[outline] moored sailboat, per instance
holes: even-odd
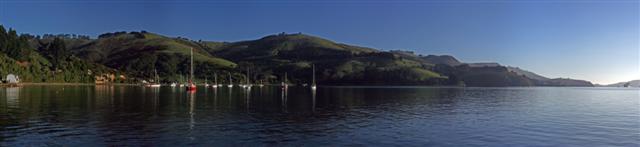
[[[155,74],[154,78],[154,82],[147,83],[145,86],[148,87],[160,87],[161,85],[159,81],[160,81],[159,79],[159,75],[158,77],[157,72],[155,68],[154,71],[154,76]]]
[[[247,88],[251,88],[252,85],[250,83],[249,69],[247,67],[247,70],[245,78],[245,86],[243,87]]]
[[[311,89],[314,90],[318,87],[316,85],[315,74],[315,66],[316,65],[312,64],[312,80]]]
[[[213,88],[217,88],[218,86],[217,77],[217,73],[214,73],[214,82],[212,86]]]
[[[185,86],[184,82],[185,84],[184,79],[184,78],[182,74],[180,74],[180,79],[179,84],[180,82],[179,87],[184,87]]]
[[[208,83],[207,79],[205,77],[205,81],[204,85],[205,87],[209,87],[210,85]]]
[[[288,88],[287,78],[287,74],[285,71],[284,76],[284,78],[281,84],[282,88],[284,89]]]
[[[190,70],[190,74],[188,82],[189,82],[186,89],[188,90],[186,91],[194,91],[196,90],[196,86],[193,81],[194,80],[193,65],[193,49],[192,47],[190,51],[191,57],[190,62],[191,60]]]
[[[230,88],[234,87],[233,86],[231,75],[232,74],[228,73],[229,82],[228,87]]]

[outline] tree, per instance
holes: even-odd
[[[0,27],[0,52],[7,54],[10,57],[14,59],[24,61],[24,60],[28,60],[29,55],[30,55],[32,50],[30,46],[28,41],[29,39],[29,35],[24,35],[18,36],[16,31],[12,29],[9,29],[7,33],[5,29],[1,24]]]
[[[62,39],[58,38],[55,38],[53,42],[49,43],[45,49],[45,53],[52,63],[55,69],[58,69],[59,67],[71,54],[67,49],[65,43]]]

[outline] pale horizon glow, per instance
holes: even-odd
[[[320,1],[316,0],[304,1],[285,0],[273,1],[253,1],[165,0],[161,1],[141,0],[131,1],[81,0],[1,0],[0,5],[0,24],[19,32],[39,35],[46,34],[78,34],[94,36],[107,32],[144,30],[172,37],[181,36],[196,40],[225,41],[250,40],[281,32],[301,32],[329,39],[338,42],[385,50],[410,50],[420,54],[451,55],[464,62],[494,62],[531,71],[550,78],[567,78],[587,80],[597,84],[608,84],[640,79],[640,1],[634,0],[552,1],[526,0],[514,2],[489,0],[471,1],[382,1],[374,0]]]

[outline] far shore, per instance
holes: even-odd
[[[139,84],[121,83],[114,83],[104,84],[86,83],[20,83],[17,85],[117,85],[132,86],[139,85]],[[0,84],[0,86],[5,86],[10,84]]]
[[[40,83],[29,82],[25,83],[20,83],[16,86],[40,85],[47,86],[58,86],[62,85],[62,86],[66,85],[71,86],[99,86],[103,85],[108,86],[141,86],[140,84],[126,83],[108,83],[104,84],[86,83]],[[392,87],[430,87],[451,88],[475,88],[472,86],[467,87],[463,86],[455,86],[435,85],[318,85],[324,87],[354,87],[369,88]],[[526,87],[582,87],[580,86],[523,86]],[[13,87],[17,85],[13,85],[5,83],[0,83],[0,87]],[[506,86],[504,87],[482,87],[485,88],[503,88],[510,87],[523,88],[518,86]],[[280,86],[280,84],[263,84],[266,86]],[[303,86],[301,85],[288,85],[292,87],[299,86]],[[592,86],[595,87],[607,87],[605,86]],[[203,85],[198,85],[201,86]]]

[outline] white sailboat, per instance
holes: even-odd
[[[211,85],[208,84],[208,80],[209,79],[205,78],[205,82],[204,85],[205,87],[209,87]]]
[[[180,82],[179,87],[184,87],[185,86],[184,81],[183,75],[181,73],[180,75],[180,79],[179,84]]]
[[[247,70],[245,78],[246,81],[244,82],[246,82],[245,85],[246,88],[251,88],[252,85],[250,83],[249,73],[249,69],[247,67]]]
[[[155,68],[154,71],[155,78],[153,83],[149,83],[145,86],[150,87],[160,87],[161,85],[159,81],[160,81],[159,79],[159,75],[158,77],[157,72]]]
[[[281,84],[282,88],[288,88],[287,78],[287,74],[285,71],[283,82]]]
[[[228,73],[229,81],[228,87],[230,88],[234,87],[233,86],[231,75],[232,74]]]
[[[217,77],[217,73],[214,73],[214,82],[212,86],[213,88],[217,88],[218,86]]]
[[[313,71],[312,76],[312,82],[311,89],[314,90],[318,87],[316,86],[315,73],[315,66],[316,65],[312,64],[312,73]]]

